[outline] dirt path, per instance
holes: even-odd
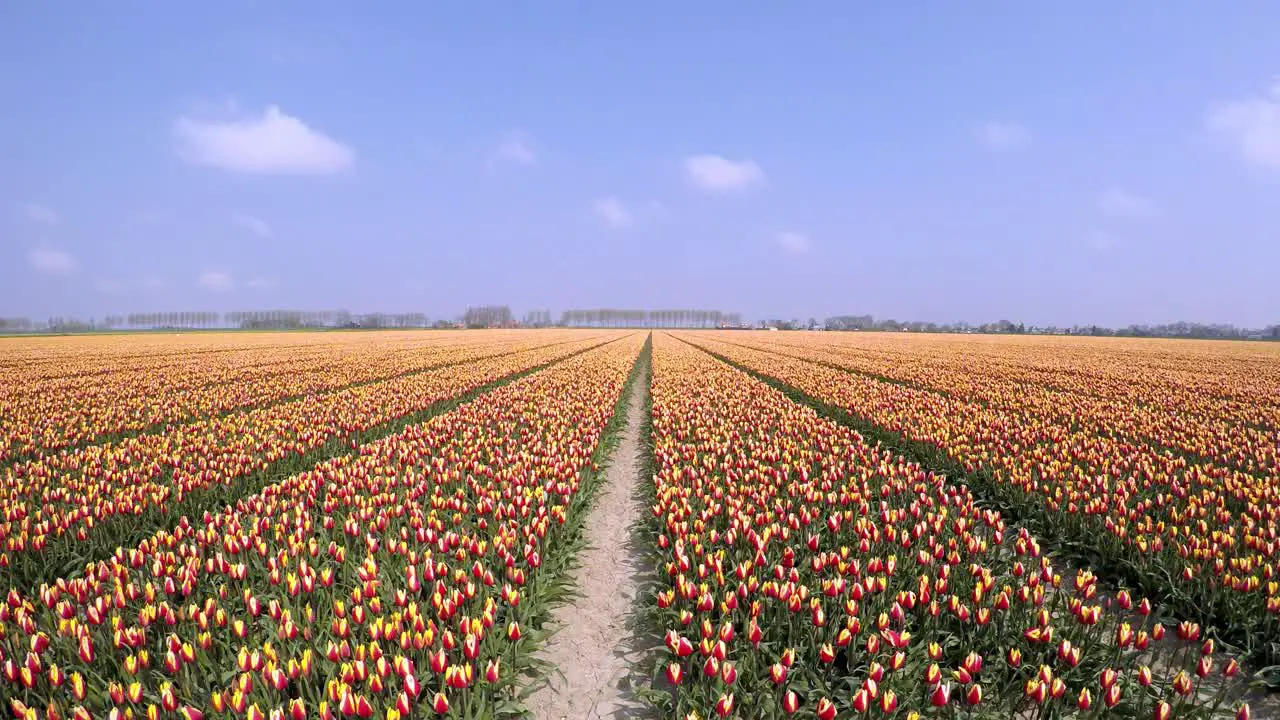
[[[578,590],[575,600],[554,610],[550,626],[557,629],[539,656],[556,667],[548,681],[528,699],[527,706],[538,720],[611,718],[617,720],[644,716],[646,706],[630,691],[637,679],[633,674],[642,650],[629,625],[644,569],[643,554],[632,545],[632,528],[644,506],[639,496],[640,434],[650,381],[647,367],[634,384],[627,408],[626,423],[607,470],[605,485],[601,488],[583,528],[588,546],[580,555],[581,567],[573,574]]]

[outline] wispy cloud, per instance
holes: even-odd
[[[276,278],[261,276],[257,276],[250,279],[245,283],[247,287],[257,290],[266,290],[276,288],[279,284]]]
[[[775,240],[780,248],[785,252],[789,254],[796,255],[805,254],[810,250],[811,244],[809,237],[806,234],[794,231],[785,231],[777,234]]]
[[[229,120],[204,120],[183,116],[174,121],[173,131],[178,143],[179,154],[190,163],[238,173],[256,174],[311,175],[335,174],[348,169],[354,162],[355,154],[352,149],[273,105],[266,108],[261,115]]]
[[[1012,122],[996,121],[989,121],[977,127],[974,131],[975,138],[990,149],[1001,151],[1017,149],[1030,143],[1031,137],[1030,131],[1023,126]]]
[[[1124,240],[1110,231],[1102,230],[1095,230],[1086,234],[1083,239],[1085,246],[1096,252],[1103,253],[1108,253],[1124,245]]]
[[[1111,188],[1102,194],[1098,200],[1098,208],[1105,214],[1114,218],[1127,219],[1148,219],[1154,217],[1157,213],[1156,205],[1151,199],[1117,188]]]
[[[262,238],[272,237],[272,228],[263,220],[254,216],[242,213],[234,213],[231,217],[232,222],[243,229]]]
[[[234,281],[231,275],[225,272],[217,271],[206,271],[199,276],[198,285],[205,290],[212,292],[229,292],[234,286]]]
[[[695,188],[704,192],[723,194],[741,192],[763,184],[766,178],[764,171],[756,162],[750,159],[734,160],[718,155],[707,154],[685,157],[684,166],[687,181]]]
[[[66,251],[40,245],[30,250],[27,255],[29,265],[41,274],[56,276],[70,275],[76,271],[78,263],[75,257]]]
[[[24,214],[31,222],[47,226],[52,226],[57,225],[60,221],[59,216],[48,206],[38,203],[31,202],[26,204],[24,208]]]
[[[615,229],[623,229],[634,225],[634,217],[632,213],[622,201],[615,197],[610,196],[597,199],[593,204],[593,212],[608,226]]]
[[[527,136],[522,133],[511,133],[503,139],[491,153],[488,162],[489,167],[501,164],[532,165],[536,163],[538,158]]]
[[[1206,115],[1206,125],[1210,131],[1225,142],[1248,164],[1270,170],[1280,170],[1280,81],[1276,81],[1268,90],[1257,95],[1215,105]]]

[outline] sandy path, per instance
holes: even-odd
[[[610,460],[605,479],[583,528],[588,545],[580,554],[581,567],[573,574],[578,591],[573,602],[554,609],[550,625],[556,632],[538,655],[556,667],[549,680],[527,700],[527,706],[538,720],[593,718],[634,718],[643,716],[646,707],[630,690],[637,678],[632,676],[641,653],[629,624],[644,569],[643,555],[632,545],[632,528],[644,506],[638,494],[640,465],[640,434],[650,377],[646,367],[634,383],[620,440]]]

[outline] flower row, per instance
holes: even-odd
[[[863,440],[858,434],[679,340],[664,336],[655,340],[652,391],[656,537],[662,581],[654,599],[665,628],[666,652],[658,682],[670,692],[665,708],[671,717],[954,717],[964,712],[993,717],[1088,715],[1103,711],[1122,717],[1207,717],[1237,689],[1230,681],[1240,665],[1218,656],[1190,622],[1170,632],[1154,621],[1151,605],[1125,593],[1106,599],[1090,572],[1061,576],[1030,533],[1008,527],[999,512],[978,508],[968,490]]]
[[[1107,343],[1080,357],[1056,345],[999,345],[983,359],[956,349],[951,341],[928,338],[893,343],[872,353],[863,343],[803,337],[777,341],[752,337],[746,345],[815,360],[979,403],[1033,414],[1042,419],[1125,443],[1146,444],[1225,468],[1264,477],[1280,475],[1280,401],[1271,396],[1280,384],[1280,364],[1256,356],[1230,344],[1211,360],[1195,354],[1174,354],[1186,344],[1172,344],[1164,354],[1150,351],[1149,341],[1140,341],[1129,354]],[[1109,359],[1111,367],[1101,382],[1086,363],[1097,355]],[[1190,378],[1178,372],[1179,368],[1195,370]]]
[[[217,513],[162,531],[136,548],[121,551],[75,575],[30,591],[12,590],[0,609],[0,690],[15,711],[35,717],[126,718],[186,717],[396,718],[416,714],[487,717],[516,699],[515,673],[524,666],[528,633],[551,584],[543,576],[565,562],[560,536],[584,505],[583,482],[594,477],[602,439],[643,339],[633,334],[495,389],[442,415],[286,479]]]
[[[222,352],[176,358],[165,356],[144,359],[134,368],[118,368],[104,362],[104,372],[6,383],[9,392],[0,397],[0,460],[97,441],[102,438],[259,406],[283,399],[333,390],[447,364],[465,362],[528,347],[530,342],[483,334],[478,337],[379,338],[378,342],[285,345],[260,351]]]
[[[1180,456],[1050,421],[1034,409],[978,403],[961,397],[879,380],[805,359],[722,342],[703,336],[695,340],[728,358],[919,446],[934,466],[967,475],[972,482],[982,482],[984,496],[1037,521],[1047,536],[1084,548],[1111,579],[1134,585],[1186,616],[1202,619],[1250,649],[1265,665],[1275,661],[1275,649],[1268,641],[1280,635],[1280,487],[1274,479],[1200,465]]]
[[[4,470],[0,483],[0,576],[18,584],[46,577],[47,570],[64,571],[110,551],[124,540],[115,533],[123,527],[127,537],[137,537],[138,524],[146,531],[149,517],[172,523],[171,506],[213,492],[215,505],[244,493],[243,482],[268,471],[286,471],[330,446],[462,394],[496,380],[578,352],[602,341],[597,337],[547,345],[542,339],[527,341],[529,349],[360,386],[179,426],[160,434],[142,435],[20,462]],[[198,514],[200,505],[182,510]]]

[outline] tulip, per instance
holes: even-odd
[[[1043,704],[1048,696],[1048,688],[1044,682],[1038,679],[1033,678],[1026,681],[1024,692],[1032,701],[1038,704]]]
[[[933,689],[930,694],[930,702],[935,707],[943,707],[949,703],[950,695],[950,686],[945,683],[938,683],[933,686]]]
[[[93,664],[95,657],[95,652],[90,638],[87,634],[80,637],[78,645],[78,654],[81,660],[87,664]]]
[[[433,698],[431,706],[434,712],[441,715],[445,714],[449,711],[450,707],[449,701],[443,692],[437,692]]]
[[[855,711],[862,713],[868,709],[870,702],[870,696],[867,689],[863,688],[854,693],[852,699],[852,706]]]
[[[827,664],[834,662],[835,658],[835,654],[833,646],[829,643],[823,643],[819,648],[819,659],[822,663]]]
[[[704,663],[703,668],[704,675],[708,677],[715,677],[719,674],[720,666],[719,660],[713,656],[709,656]]]
[[[726,694],[720,696],[715,705],[715,713],[721,717],[727,717],[733,712],[734,698],[733,693]]]
[[[1193,683],[1190,677],[1185,670],[1180,670],[1174,678],[1172,685],[1175,691],[1179,694],[1185,696],[1189,695],[1192,691],[1193,687]]]
[[[1109,708],[1113,708],[1118,704],[1121,697],[1121,684],[1114,684],[1107,688],[1104,693],[1103,698],[1104,704]]]
[[[816,713],[819,720],[833,720],[836,715],[836,706],[829,698],[823,697],[817,702],[816,709]]]
[[[1213,668],[1213,660],[1211,656],[1207,655],[1203,655],[1197,663],[1195,674],[1201,678],[1207,677],[1211,672]]]
[[[1090,709],[1092,705],[1092,696],[1088,688],[1082,688],[1077,700],[1077,706],[1082,710],[1086,711]]]

